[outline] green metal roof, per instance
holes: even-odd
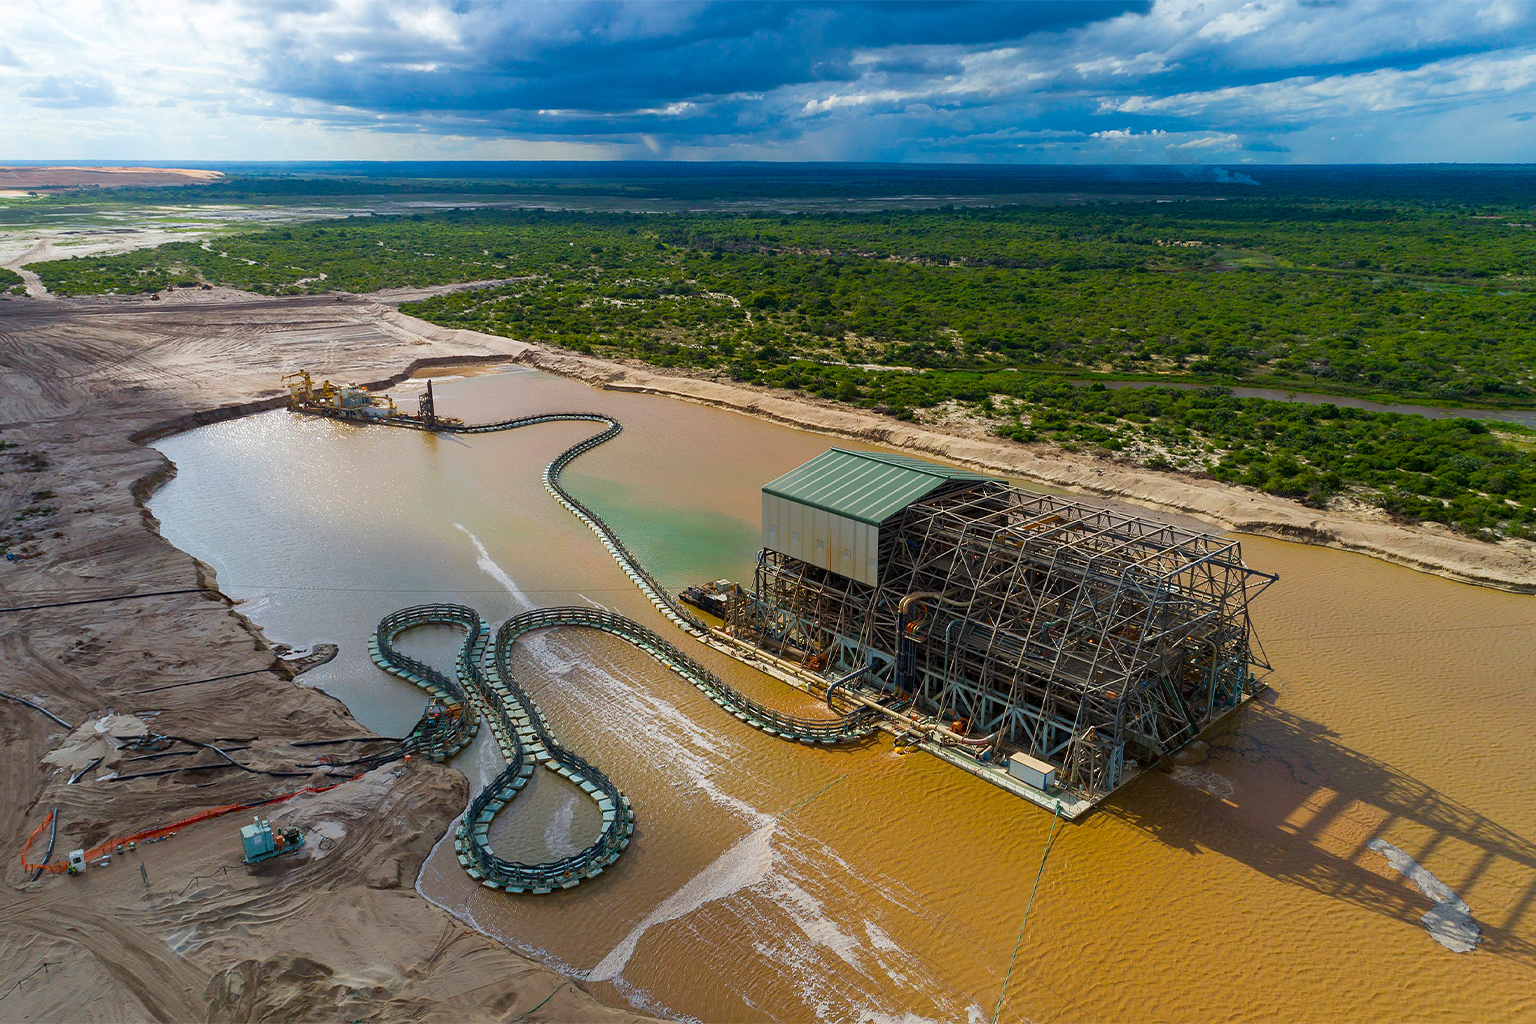
[[[763,492],[875,526],[947,482],[958,480],[982,482],[993,478],[901,455],[833,448],[765,485]]]

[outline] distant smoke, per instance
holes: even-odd
[[[1248,175],[1240,172],[1235,172],[1223,167],[1193,165],[1177,166],[1174,168],[1186,178],[1192,180],[1212,180],[1218,183],[1260,186],[1261,183]]]
[[[1225,168],[1217,167],[1212,169],[1217,182],[1225,184],[1241,184],[1257,186],[1261,184],[1251,177],[1240,172],[1232,172]]]

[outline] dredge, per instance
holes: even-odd
[[[289,408],[294,411],[363,423],[377,423],[432,431],[452,428],[461,424],[461,420],[451,417],[437,418],[431,380],[427,382],[426,392],[420,397],[417,414],[407,414],[398,409],[390,395],[376,395],[353,383],[338,385],[326,380],[316,387],[308,370],[301,370],[281,377],[281,381],[289,390]]]
[[[458,860],[482,885],[514,892],[551,892],[597,876],[623,852],[635,827],[631,803],[597,767],[560,745],[510,669],[510,649],[523,635],[546,628],[591,627],[624,639],[698,688],[738,720],[786,740],[810,744],[858,743],[879,728],[896,734],[899,749],[920,748],[1070,819],[1079,817],[1149,764],[1167,757],[1263,688],[1250,669],[1268,665],[1254,653],[1247,603],[1277,577],[1245,567],[1238,543],[1067,500],[1020,491],[997,479],[898,455],[834,448],[763,487],[763,542],[751,591],[723,580],[686,594],[708,611],[723,610],[723,627],[700,620],[650,574],[599,514],[565,490],[559,476],[572,461],[623,432],[620,422],[601,413],[550,413],[473,425],[435,415],[430,385],[416,417],[347,397],[328,383],[316,390],[302,373],[294,410],[369,423],[455,433],[486,433],[562,421],[593,421],[604,428],[560,453],[544,470],[545,490],[595,533],[624,571],[665,617],[689,635],[825,700],[834,717],[804,718],[781,713],[742,694],[656,633],[620,615],[587,607],[536,609],[505,622],[494,636],[475,610],[454,604],[405,607],[382,620],[369,648],[378,666],[428,692],[427,711],[399,748],[363,759],[371,765],[417,753],[444,761],[469,744],[483,719],[492,729],[507,767],[473,799],[455,835]],[[604,826],[592,846],[557,862],[523,865],[498,858],[487,839],[492,820],[522,789],[538,762],[573,781],[598,804]],[[466,635],[452,676],[405,656],[394,645],[399,634],[424,625],[457,625]]]
[[[1238,543],[1063,498],[1018,490],[1000,480],[900,455],[834,448],[763,487],[763,539],[752,591],[733,597],[726,617],[731,634],[851,685],[914,700],[914,713],[931,719],[923,737],[932,752],[1044,805],[1062,804],[1067,816],[1083,812],[1151,763],[1161,761],[1263,688],[1250,669],[1270,666],[1254,648],[1248,602],[1278,577],[1246,567]]]

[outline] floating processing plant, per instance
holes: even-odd
[[[1262,688],[1251,668],[1269,666],[1255,650],[1248,603],[1277,577],[1246,567],[1237,542],[1058,497],[1021,491],[1000,480],[899,455],[834,448],[763,487],[763,540],[752,590],[733,596],[727,616],[731,634],[853,686],[912,696],[915,711],[937,723],[932,750],[983,775],[1029,780],[1023,795],[1057,791],[1085,809],[1131,778],[1140,767],[1169,755]]]

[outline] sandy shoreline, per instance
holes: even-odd
[[[0,530],[27,559],[0,564],[0,691],[31,700],[71,724],[67,729],[27,706],[3,701],[0,828],[9,848],[1,906],[0,955],[8,965],[0,1017],[7,1020],[422,1019],[633,1020],[636,1014],[601,1005],[576,984],[462,924],[414,892],[419,867],[467,798],[462,774],[430,763],[381,768],[323,795],[304,796],[271,812],[274,821],[314,828],[304,853],[249,870],[239,861],[238,815],[205,823],[79,877],[22,872],[16,853],[52,809],[59,814],[54,857],[225,804],[255,800],[333,780],[296,741],[367,736],[338,701],[294,682],[265,640],[217,590],[209,570],[162,539],[143,501],[175,468],[139,439],[269,406],[276,375],[306,364],[343,378],[372,379],[394,366],[402,377],[430,361],[505,356],[504,342],[442,346],[383,324],[360,303],[199,293],[200,302],[95,300],[0,302],[0,441]],[[97,737],[96,726],[110,710],[134,717],[152,732],[224,746],[251,771],[238,771],[203,749],[155,759]],[[164,766],[181,770],[124,781],[110,780]],[[350,741],[320,750],[355,754]]]
[[[1013,443],[975,430],[968,435],[937,431],[858,409],[788,393],[715,380],[669,375],[641,367],[497,338],[516,347],[515,361],[605,388],[657,394],[729,409],[770,421],[951,462],[969,468],[1078,491],[1094,496],[1191,516],[1222,529],[1356,552],[1459,581],[1521,593],[1536,593],[1536,543],[1509,540],[1494,544],[1467,538],[1437,524],[1405,525],[1378,511],[1352,512],[1314,509],[1260,491],[1187,475],[1148,470],[1089,455],[1067,453],[1046,445]],[[401,328],[442,345],[486,344],[493,336],[471,331],[445,329],[381,305],[379,315]]]

